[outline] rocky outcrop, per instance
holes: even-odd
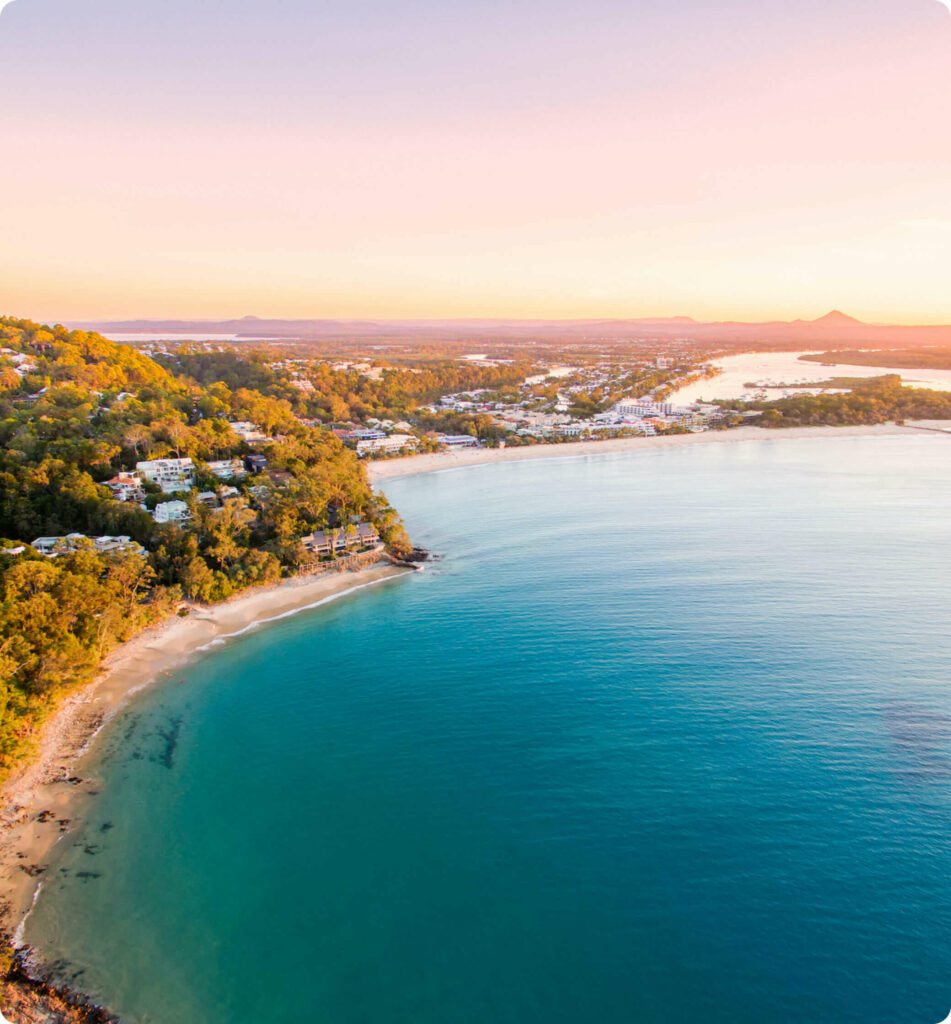
[[[85,997],[68,989],[57,987],[48,980],[33,977],[21,950],[10,956],[9,967],[0,985],[0,1010],[11,1024],[121,1024],[118,1018],[103,1008],[95,1005]]]

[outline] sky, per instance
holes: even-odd
[[[834,307],[875,322],[951,322],[951,10],[937,0],[531,0],[264,0],[15,0],[0,13],[0,312],[56,321],[142,317],[630,317],[660,315],[753,319],[820,316]]]

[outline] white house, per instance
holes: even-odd
[[[178,500],[172,500],[156,505],[153,515],[154,519],[157,524],[162,524],[172,522],[180,523],[186,521],[190,518],[190,513],[187,505],[184,501]]]
[[[396,452],[408,448],[415,448],[418,443],[416,436],[406,434],[394,434],[388,436],[384,435],[378,438],[357,441],[356,452],[360,456],[373,452]]]
[[[78,533],[73,533],[65,536],[36,538],[31,545],[37,552],[48,557],[54,557],[58,554],[71,552],[83,546],[86,541],[99,553],[107,553],[124,550],[143,550],[139,544],[131,540],[130,536],[107,536],[91,537]]]
[[[232,421],[230,424],[232,430],[237,434],[240,439],[246,443],[251,443],[262,442],[268,440],[266,434],[262,431],[260,427],[249,421]]]
[[[209,470],[218,478],[224,480],[230,480],[243,477],[247,475],[241,458],[232,458],[234,459],[218,460],[207,463]]]
[[[467,447],[476,447],[480,445],[478,439],[469,435],[447,435],[441,434],[437,436],[437,440],[440,445],[452,448]]]
[[[137,462],[136,467],[137,472],[147,481],[157,484],[164,493],[171,493],[190,490],[195,484],[195,467],[191,458],[163,459]]]
[[[121,535],[123,536],[102,536],[91,538],[98,553],[107,553],[117,551],[128,550],[143,551],[144,549],[136,542],[132,541],[129,536]]]
[[[613,407],[613,411],[620,416],[648,417],[670,414],[672,407],[670,403],[659,402],[647,397],[641,398],[625,398],[616,403]]]
[[[124,472],[119,472],[116,476],[105,482],[105,486],[111,490],[115,499],[120,502],[133,501],[139,502],[143,501],[145,496],[141,479],[136,473]]]
[[[31,545],[38,553],[48,557],[52,556],[60,551],[70,550],[72,545],[69,540],[84,537],[84,535],[74,534],[67,537],[58,536],[44,537],[39,537],[34,540]]]

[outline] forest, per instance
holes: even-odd
[[[533,370],[534,364],[526,359],[497,365],[443,358],[422,361],[412,368],[384,365],[372,377],[351,365],[309,360],[285,360],[277,370],[268,365],[275,355],[256,349],[240,354],[234,351],[213,352],[203,348],[182,346],[173,354],[157,356],[157,362],[174,375],[180,375],[209,386],[221,381],[232,390],[250,389],[287,403],[290,410],[303,417],[329,424],[364,420],[369,417],[399,420],[411,415],[418,406],[432,402],[441,395],[478,389],[495,389],[518,384]]]
[[[871,424],[909,420],[934,420],[951,419],[951,393],[903,386],[899,375],[885,375],[857,382],[850,392],[842,394],[803,394],[777,400],[746,403],[734,402],[719,403],[723,408],[763,411],[755,425],[772,428],[818,425],[848,425]]]
[[[381,495],[374,495],[357,457],[328,430],[306,426],[295,414],[293,401],[264,365],[230,356],[207,367],[197,360],[173,372],[134,349],[90,333],[9,318],[0,321],[0,778],[30,750],[40,725],[64,693],[93,677],[104,654],[143,628],[168,616],[184,600],[213,603],[254,584],[269,583],[295,572],[306,557],[299,538],[316,529],[348,529],[357,518],[372,522],[392,551],[405,552],[411,546],[399,518]],[[133,470],[138,460],[191,457],[196,467],[197,488],[186,495],[188,522],[159,524],[135,502],[118,502],[102,483],[121,471]],[[222,484],[206,467],[209,460],[241,457],[251,451],[230,426],[233,420],[253,421],[266,435],[266,470],[236,482],[235,494],[212,509],[198,499],[198,491]],[[128,536],[135,544],[107,554],[84,542],[49,559],[29,546],[35,538],[70,534]],[[332,401],[341,377],[328,378],[326,400]],[[355,394],[348,388],[339,399],[349,405]]]

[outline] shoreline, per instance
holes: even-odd
[[[637,452],[706,444],[718,444],[757,441],[817,439],[828,437],[885,437],[906,436],[910,431],[923,430],[943,432],[942,428],[931,425],[934,421],[920,421],[901,426],[891,423],[870,425],[798,427],[777,429],[749,426],[684,434],[665,435],[650,437],[630,437],[591,441],[578,441],[505,448],[469,448],[370,461],[366,464],[369,477],[374,485],[386,480],[506,461],[576,458],[593,455],[626,452]],[[944,424],[945,429],[951,430],[951,421]]]
[[[299,577],[245,592],[215,606],[194,605],[188,617],[173,616],[115,649],[102,663],[100,674],[93,682],[68,696],[42,729],[36,757],[8,779],[0,792],[0,925],[18,947],[23,944],[23,928],[42,887],[47,862],[57,844],[83,816],[85,805],[98,793],[98,781],[82,774],[83,765],[103,730],[137,693],[180,670],[196,655],[265,624],[329,603],[346,595],[415,571],[381,560],[357,570],[332,572],[315,578]]]
[[[252,630],[414,570],[380,560],[360,569],[331,571],[315,578],[299,577],[247,591],[215,606],[192,605],[189,616],[173,616],[117,648],[104,660],[95,681],[68,696],[43,728],[36,755],[0,788],[0,925],[15,947],[23,947],[23,929],[43,886],[46,869],[60,839],[72,833],[99,791],[100,781],[84,769],[104,729],[138,692],[180,671],[193,657]],[[428,473],[436,473],[505,461],[581,458],[591,455],[652,451],[663,448],[770,440],[820,439],[830,437],[893,438],[921,431],[951,435],[951,422],[917,421],[900,426],[893,424],[772,429],[744,427],[693,434],[626,438],[497,449],[478,448],[426,454],[366,463],[370,483]],[[24,980],[6,982],[7,1012],[12,1008],[11,992],[29,1001],[15,1004],[40,1015],[26,1018],[41,1021],[94,1019],[44,1015],[44,1008],[63,995],[26,976]]]

